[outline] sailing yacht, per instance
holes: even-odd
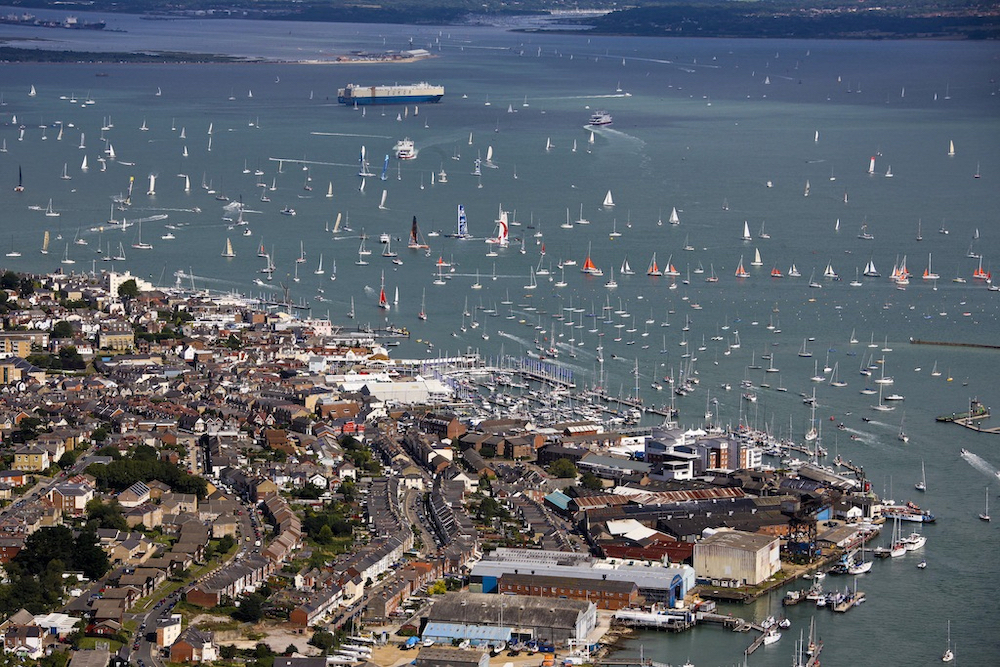
[[[985,495],[985,507],[984,512],[980,513],[979,517],[981,520],[989,522],[991,518],[989,514],[988,502],[989,496],[989,488],[987,485]]]
[[[926,477],[924,463],[922,460],[921,469],[921,480],[914,485],[915,489],[922,492],[926,491]]]
[[[750,275],[745,269],[743,265],[743,256],[741,256],[738,267],[735,273],[736,278],[746,278]]]
[[[230,239],[227,237],[225,249],[220,255],[227,258],[232,258],[236,256]]]
[[[662,272],[659,268],[656,261],[656,255],[655,251],[654,251],[646,272],[648,276],[657,277],[662,276]]]
[[[610,188],[607,192],[602,204],[605,207],[614,207],[615,205]],[[582,208],[581,211],[582,213]]]
[[[749,228],[748,221],[745,220],[744,225],[743,233],[741,239],[744,241],[751,241],[752,237]]]

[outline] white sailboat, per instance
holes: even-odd
[[[679,225],[680,221],[677,210],[674,206],[668,220],[671,225]]]
[[[231,258],[236,257],[236,253],[235,253],[230,239],[227,237],[225,249],[220,255],[227,258]]]
[[[48,217],[59,217],[60,213],[53,210],[52,201],[51,197],[48,202],[47,206],[45,210],[45,215]]]
[[[981,520],[989,522],[991,519],[989,512],[988,502],[989,496],[989,488],[987,485],[985,495],[985,508],[983,512],[978,515]]]
[[[750,231],[748,221],[745,220],[744,225],[743,233],[741,239],[744,241],[751,241],[752,237]]]
[[[751,266],[762,266],[763,264],[759,249],[755,248],[755,255],[753,261],[751,261]]]
[[[610,188],[607,192],[602,204],[605,207],[614,207],[615,205]]]
[[[923,460],[921,464],[921,469],[922,473],[921,476],[921,480],[914,485],[916,490],[921,491],[926,491],[926,477],[924,464]]]
[[[943,662],[952,662],[954,659],[954,654],[951,646],[950,637],[950,619],[947,624],[947,640],[946,649],[942,655],[941,660]]]

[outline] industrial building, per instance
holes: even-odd
[[[449,593],[435,599],[428,615],[428,621],[423,632],[424,640],[431,639],[440,644],[449,644],[454,640],[468,639],[474,644],[533,640],[552,643],[558,646],[565,646],[568,639],[585,640],[596,626],[597,609],[595,604],[581,600],[473,593]]]
[[[730,586],[735,587],[758,584],[769,578],[780,570],[780,543],[778,538],[772,536],[733,530],[720,530],[697,543],[694,548],[694,568],[699,581],[706,581],[718,586]]]
[[[689,589],[695,585],[695,570],[687,565],[627,559],[596,559],[586,554],[567,552],[523,549],[499,548],[487,554],[473,566],[471,574],[471,585],[480,587],[483,593],[499,592],[499,579],[505,575],[523,574],[578,579],[581,585],[588,581],[618,581],[633,582],[637,585],[639,594],[649,603],[660,602],[674,606],[683,600]]]

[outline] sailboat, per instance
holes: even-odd
[[[355,316],[354,298],[352,295],[350,302],[351,304],[350,309],[347,314],[347,316],[352,320]]]
[[[426,289],[424,289],[422,293],[421,308],[418,314],[418,319],[423,320],[427,320],[427,316],[425,308]]]
[[[755,249],[755,255],[754,259],[751,263],[752,266],[762,266],[763,264],[761,256],[759,252],[759,249]]]
[[[588,250],[586,258],[580,272],[590,275],[599,276],[603,276],[603,271],[594,264],[591,258],[591,245],[588,243]]]
[[[856,575],[868,573],[872,568],[872,560],[865,560],[864,556],[865,548],[865,544],[863,541],[862,544],[860,560],[854,561],[847,567],[847,573],[851,575]]]
[[[52,203],[52,199],[50,198],[47,206],[45,210],[45,215],[48,217],[59,217],[60,213],[53,210]]]
[[[43,242],[40,250],[41,254],[46,255],[49,253],[49,249],[50,235],[48,230],[45,230],[43,237]]]
[[[70,259],[68,255],[68,242],[65,247],[64,253],[64,257],[61,261],[62,264],[75,264],[75,260]]]
[[[615,205],[610,188],[607,192],[602,204],[605,207],[614,207]],[[581,210],[581,216],[582,214],[582,208]]]
[[[942,655],[941,660],[943,662],[950,662],[954,660],[954,655],[953,651],[951,647],[950,636],[950,619],[947,623],[947,640],[946,649]]]
[[[630,267],[627,256],[626,256],[622,264],[620,271],[620,275],[634,275],[635,272]]]
[[[983,512],[978,515],[980,519],[987,522],[991,520],[989,513],[988,503],[989,495],[989,488],[987,485],[985,495],[985,507]]]
[[[738,267],[735,273],[736,278],[746,278],[750,275],[745,269],[743,265],[743,256],[741,256]]]
[[[908,443],[909,437],[904,430],[905,412],[903,413],[900,424],[899,432],[897,437],[901,442]]]
[[[939,275],[933,272],[931,266],[931,252],[928,255],[928,263],[927,267],[923,273],[922,279],[926,280],[935,280],[939,279]]]
[[[921,491],[926,491],[926,479],[924,463],[922,460],[921,469],[922,473],[921,476],[921,480],[914,485],[916,490]]]
[[[221,256],[228,258],[232,258],[236,256],[230,239],[227,237],[225,249],[222,253]]]
[[[384,286],[384,270],[381,276],[381,282],[379,296],[378,307],[387,310],[391,307],[386,297]]]
[[[647,275],[650,276],[657,277],[662,276],[662,272],[659,268],[656,261],[656,255],[655,251],[654,251],[647,270]]]
[[[744,241],[751,241],[752,237],[749,228],[748,221],[745,220],[743,233],[741,239]]]
[[[953,140],[949,140],[949,145],[948,156],[951,157],[955,156],[955,148]]]

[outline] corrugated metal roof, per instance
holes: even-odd
[[[438,622],[429,622],[426,626],[423,633],[423,638],[446,639],[464,639],[488,641],[509,641],[513,630],[508,627],[503,627],[479,625],[465,625],[456,623]]]

